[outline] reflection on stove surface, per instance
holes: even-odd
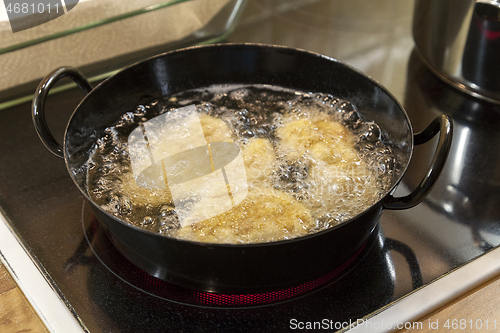
[[[146,274],[126,260],[114,247],[86,204],[83,209],[89,211],[83,213],[83,224],[86,234],[80,245],[66,265],[68,271],[76,265],[84,265],[90,267],[87,285],[89,296],[96,305],[94,315],[101,320],[113,321],[105,323],[122,331],[201,331],[230,331],[236,327],[248,332],[290,329],[289,323],[277,322],[276,317],[300,321],[320,321],[327,320],[329,325],[358,320],[391,302],[396,278],[394,266],[391,261],[390,251],[396,251],[405,257],[410,267],[414,288],[421,287],[422,279],[417,259],[409,247],[399,242],[384,236],[380,228],[376,228],[367,242],[356,256],[330,274],[308,284],[291,289],[290,295],[286,295],[287,290],[263,295],[223,295],[198,292],[171,285]],[[246,302],[269,296],[279,296],[275,299],[267,300],[258,304]],[[225,296],[238,300],[236,304],[220,303]],[[214,298],[220,302],[214,304]]]

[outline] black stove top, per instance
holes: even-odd
[[[426,127],[437,115],[445,113],[453,116],[455,129],[452,149],[444,171],[432,192],[424,202],[412,209],[384,212],[376,231],[360,252],[340,270],[307,285],[265,295],[214,295],[181,290],[146,275],[133,267],[114,250],[98,225],[93,222],[92,214],[68,175],[64,163],[45,149],[33,130],[29,102],[0,111],[0,211],[46,278],[85,330],[92,332],[232,332],[285,331],[302,328],[315,322],[323,329],[337,330],[345,328],[347,323],[370,317],[394,305],[418,289],[424,289],[438,279],[496,248],[500,243],[500,130],[500,107],[466,96],[440,81],[428,70],[415,52],[400,53],[385,65],[389,68],[403,68],[396,79],[381,82],[398,98],[408,113],[416,133]],[[78,90],[69,90],[49,97],[46,108],[50,127],[60,142],[70,114],[83,96]],[[435,148],[433,141],[416,147],[408,170],[396,195],[402,195],[414,188],[426,172]],[[289,46],[302,47],[291,41]]]
[[[88,214],[84,204],[84,215],[89,215],[82,221],[86,236],[66,264],[68,274],[82,265],[88,269],[86,287],[94,308],[117,331],[193,332],[197,331],[226,332],[237,330],[244,332],[266,331],[270,329],[280,332],[306,321],[321,321],[328,319],[323,324],[334,328],[342,323],[354,322],[372,311],[391,302],[396,280],[390,252],[395,251],[407,260],[414,287],[423,285],[419,266],[412,250],[402,243],[384,236],[380,228],[375,231],[362,249],[343,265],[330,273],[313,281],[292,288],[259,294],[234,295],[200,292],[171,285],[146,274],[128,262],[113,246],[98,223]]]

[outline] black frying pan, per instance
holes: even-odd
[[[33,118],[36,130],[46,147],[54,154],[65,159],[68,171],[83,196],[89,201],[94,213],[119,251],[135,265],[152,275],[169,282],[198,290],[231,293],[251,293],[284,288],[312,279],[333,269],[346,261],[361,248],[374,229],[384,209],[408,209],[420,203],[430,191],[444,165],[451,145],[452,129],[451,119],[444,115],[437,118],[421,133],[414,135],[408,116],[391,94],[376,82],[354,69],[326,56],[279,46],[223,44],[190,48],[167,53],[143,61],[125,69],[92,88],[80,72],[73,68],[63,67],[52,72],[39,84],[33,103]],[[389,191],[366,211],[346,222],[318,233],[290,240],[259,244],[236,245],[200,243],[167,237],[140,229],[120,220],[93,203],[87,193],[85,163],[97,138],[123,114],[141,104],[145,104],[188,89],[226,83],[269,84],[305,91],[326,93],[352,102],[366,120],[377,122],[397,152],[399,170]],[[47,127],[44,114],[44,101],[51,87],[62,77],[70,77],[86,95],[74,112],[67,126],[63,146],[57,143]],[[428,173],[412,193],[403,197],[394,197],[392,194],[402,178],[412,155],[413,145],[426,142],[440,132],[439,142]]]

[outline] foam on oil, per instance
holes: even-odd
[[[208,126],[213,129],[215,137],[229,138],[244,151],[250,190],[257,191],[272,198],[274,193],[282,193],[300,205],[300,219],[310,215],[311,223],[307,223],[307,233],[317,232],[351,219],[365,210],[386,194],[392,185],[396,166],[395,157],[390,145],[384,142],[384,134],[377,124],[363,119],[355,106],[348,102],[323,93],[309,93],[265,85],[215,85],[208,87],[182,92],[126,112],[111,126],[107,128],[99,139],[87,164],[89,196],[102,208],[121,219],[140,228],[174,237],[182,234],[170,190],[148,189],[138,185],[132,172],[127,146],[128,135],[136,128],[151,119],[166,112],[173,112],[187,105],[195,105],[197,113],[208,117]],[[235,243],[271,241],[296,237],[303,234],[302,229],[300,233],[284,232],[282,237],[270,236],[267,240],[261,232],[258,237],[231,236],[225,241],[218,236],[207,241]],[[274,205],[272,209],[284,214],[291,209],[283,202],[291,202],[281,198],[281,205]],[[187,207],[201,198],[194,196],[184,198]],[[198,233],[205,234],[210,230],[199,227]],[[281,224],[279,228],[291,230],[288,226]],[[165,125],[160,131],[169,131],[169,127]],[[187,238],[198,240],[192,234]],[[266,203],[259,203],[262,208]]]

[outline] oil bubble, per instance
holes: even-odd
[[[372,188],[363,184],[377,182],[381,187],[377,189],[383,194],[391,185],[393,176],[398,167],[396,154],[384,143],[384,132],[377,124],[363,119],[362,115],[353,104],[330,94],[306,92],[266,85],[214,85],[175,94],[148,104],[142,104],[125,111],[113,126],[106,128],[98,140],[87,166],[88,193],[95,202],[118,217],[145,229],[157,231],[161,234],[173,236],[180,230],[179,216],[193,209],[200,198],[188,196],[174,207],[171,195],[159,190],[144,191],[135,183],[128,151],[128,135],[138,126],[160,114],[167,112],[174,114],[180,108],[186,105],[196,105],[196,112],[221,119],[227,125],[233,141],[241,146],[257,138],[269,140],[272,150],[270,160],[274,160],[264,184],[276,191],[280,191],[292,196],[309,210],[318,231],[342,222],[365,209],[362,198],[378,198],[378,194],[371,194]],[[298,152],[292,159],[282,146],[278,137],[279,130],[291,119],[299,119],[303,117],[339,122],[351,131],[356,155],[360,160],[358,164],[368,166],[362,171],[357,168],[336,168],[343,163],[334,150],[322,149],[321,144],[317,145],[317,151],[331,157],[331,165],[312,157],[310,152]],[[159,131],[166,133],[171,127],[167,124],[160,126]],[[148,139],[154,144],[158,138],[151,135]],[[277,207],[282,212],[288,207]]]

